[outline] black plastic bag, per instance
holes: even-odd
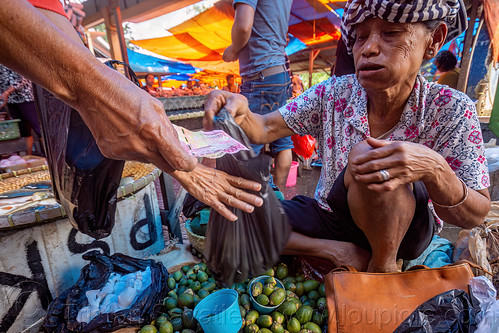
[[[470,333],[475,331],[477,325],[476,316],[480,310],[479,303],[473,296],[468,294],[464,290],[454,289],[438,295],[432,298],[421,305],[393,332],[396,333],[438,333],[442,332],[449,333]]]
[[[134,258],[121,254],[116,254],[109,256],[98,251],[92,251],[82,256],[86,260],[90,260],[89,264],[82,268],[81,274],[74,286],[65,291],[50,304],[42,326],[42,332],[110,332],[121,328],[141,326],[151,321],[155,305],[161,302],[168,292],[167,280],[169,275],[163,264],[150,260],[143,260]],[[85,293],[89,290],[100,290],[106,283],[113,272],[123,275],[145,270],[149,266],[151,270],[151,285],[142,292],[130,308],[113,313],[99,314],[88,323],[78,323],[76,319],[80,309],[89,304]]]
[[[228,221],[213,209],[210,215],[204,254],[213,273],[225,283],[230,284],[235,281],[241,281],[250,276],[261,274],[278,261],[291,233],[291,227],[279,200],[268,183],[270,176],[270,162],[271,158],[267,155],[261,154],[255,157],[252,149],[245,151],[241,151],[233,155],[227,154],[217,160],[217,169],[224,171],[229,174],[258,182],[262,185],[260,192],[255,194],[260,195],[265,203],[260,207],[255,207],[253,213],[247,213],[235,208],[230,208],[239,219],[235,222]],[[223,109],[215,119],[214,124],[215,128],[222,130],[246,146],[250,146],[250,141],[227,110]]]
[[[56,199],[62,204],[73,226],[81,232],[97,239],[108,237],[114,225],[117,197],[117,190],[119,186],[124,165],[124,161],[108,159],[102,155],[90,131],[77,111],[55,97],[50,93],[39,86],[35,86],[36,102],[40,120],[48,163]],[[132,70],[126,67],[129,78],[138,85],[138,80]],[[112,67],[113,64],[124,64],[118,61],[110,61],[106,64]]]
[[[202,209],[209,208],[209,206],[195,198],[195,197],[188,193],[187,192],[184,202],[182,212],[185,217],[189,219],[190,219],[194,218],[196,214],[200,212]]]

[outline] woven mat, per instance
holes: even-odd
[[[29,184],[44,181],[50,181],[50,176],[49,171],[41,171],[14,177],[8,178],[0,181],[0,193],[4,192],[18,189]]]
[[[137,180],[148,175],[156,169],[156,167],[152,164],[146,164],[138,162],[132,161],[127,161],[125,164],[124,169],[122,174],[122,178],[129,177],[133,177],[135,181],[136,180]]]
[[[18,189],[29,184],[44,181],[51,181],[49,171],[40,171],[27,174],[16,177],[7,178],[0,181],[0,193],[4,192]],[[138,162],[131,161],[127,161],[122,174],[122,178],[129,177],[133,177],[135,181],[139,179],[148,175],[155,170],[156,167],[152,164],[146,164]]]

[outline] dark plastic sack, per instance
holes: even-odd
[[[307,159],[311,158],[313,154],[315,149],[315,145],[316,141],[314,137],[307,135],[301,136],[297,134],[293,135],[291,138],[293,142],[294,147],[292,150],[297,154]]]
[[[477,325],[476,316],[480,310],[479,303],[473,296],[468,294],[464,290],[454,289],[438,295],[420,305],[393,333],[437,333],[441,332],[450,333],[470,333],[475,331]]]
[[[217,169],[224,171],[229,174],[258,182],[262,185],[260,193],[253,193],[263,198],[264,202],[261,207],[256,207],[251,214],[229,207],[238,217],[237,222],[230,222],[213,210],[210,216],[204,254],[213,273],[225,283],[230,284],[234,281],[241,281],[250,276],[259,275],[278,261],[281,253],[292,231],[286,215],[277,197],[268,183],[270,176],[270,159],[268,155],[261,154],[256,157],[251,149],[246,151],[241,151],[233,155],[227,154],[217,160]],[[250,141],[242,130],[236,123],[228,111],[222,110],[215,119],[214,124],[216,128],[224,131],[246,146],[250,146]]]
[[[35,93],[48,163],[56,199],[62,204],[73,226],[81,232],[97,239],[108,237],[114,225],[117,197],[117,190],[119,186],[124,165],[124,161],[108,159],[102,155],[90,131],[76,110],[56,98],[50,93],[39,86],[35,86]],[[139,83],[135,75],[129,68],[130,78],[135,83]],[[121,62],[110,61],[110,65]]]
[[[184,202],[182,212],[183,214],[186,218],[191,219],[195,217],[197,213],[206,208],[209,208],[209,206],[195,198],[191,194],[187,193]]]
[[[151,321],[155,305],[161,302],[168,292],[167,281],[169,275],[163,264],[150,260],[143,260],[134,258],[121,254],[116,254],[109,256],[98,251],[92,251],[82,256],[86,260],[90,260],[89,264],[82,268],[80,276],[74,286],[65,291],[50,304],[42,326],[42,332],[110,332],[126,327],[134,327],[143,325]],[[89,304],[85,294],[89,290],[99,290],[105,285],[109,278],[110,274],[114,272],[122,275],[145,270],[147,266],[151,268],[151,285],[140,294],[133,305],[128,309],[119,311],[115,313],[101,314],[86,324],[78,323],[76,319],[79,310]]]

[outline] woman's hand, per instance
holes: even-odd
[[[242,190],[259,191],[261,187],[259,183],[247,180],[240,177],[232,176],[222,171],[210,168],[201,164],[197,164],[193,171],[188,172],[176,171],[170,174],[179,181],[182,186],[192,195],[214,209],[228,220],[233,221],[237,219],[236,215],[229,210],[226,205],[237,208],[249,213],[253,211],[255,206],[262,206],[263,200],[256,195],[244,191]]]
[[[370,147],[364,154],[357,155],[349,161],[351,173],[355,180],[367,184],[369,189],[376,191],[389,191],[394,189],[403,184],[409,184],[420,180],[424,181],[431,178],[435,170],[442,170],[445,161],[439,154],[423,145],[414,143],[399,141],[390,141],[368,138],[366,141]],[[388,174],[389,179],[385,181],[381,170],[385,170]]]
[[[207,96],[204,108],[205,110],[205,114],[203,122],[203,125],[206,130],[213,130],[213,120],[216,114],[223,108],[227,109],[232,115],[239,126],[245,119],[247,115],[250,111],[248,105],[248,100],[244,96],[226,91],[222,90],[212,90]]]

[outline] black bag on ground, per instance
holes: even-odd
[[[241,151],[233,155],[227,154],[217,160],[217,169],[232,175],[258,182],[262,185],[260,192],[255,194],[260,195],[265,203],[260,207],[255,207],[253,213],[247,213],[237,209],[229,207],[239,219],[234,223],[227,220],[214,210],[210,213],[204,255],[212,272],[225,283],[230,284],[234,281],[242,281],[248,277],[261,274],[279,260],[281,253],[289,238],[291,231],[291,227],[279,200],[268,183],[270,176],[270,157],[262,153],[255,157],[252,149],[245,151]],[[250,147],[250,142],[246,135],[236,123],[231,115],[227,110],[223,109],[215,118],[214,125],[216,129],[222,130],[246,146]]]
[[[141,326],[151,321],[155,305],[161,302],[168,292],[167,281],[169,275],[163,264],[150,260],[143,260],[134,258],[121,254],[116,254],[109,256],[98,251],[92,251],[82,256],[91,262],[82,268],[80,276],[75,285],[65,291],[50,304],[42,326],[42,332],[111,332],[121,328]],[[140,294],[130,308],[113,313],[99,314],[88,323],[79,323],[76,319],[80,309],[89,304],[85,293],[89,290],[100,290],[106,283],[113,272],[123,275],[139,271],[144,271],[148,266],[151,270],[151,285]]]
[[[73,226],[81,232],[97,239],[108,237],[114,225],[117,197],[117,190],[119,186],[124,165],[124,161],[108,159],[102,155],[90,131],[77,111],[55,97],[50,93],[39,86],[35,85],[36,102],[42,129],[45,149],[53,186],[55,197],[63,206],[67,215]],[[137,84],[138,80],[131,69],[127,69],[131,80]],[[112,67],[113,64],[122,63],[117,61],[110,61],[106,64]]]
[[[436,296],[430,299],[421,305],[401,324],[397,328],[393,333],[437,333],[441,332],[450,333],[470,333],[476,330],[477,324],[476,315],[480,310],[479,303],[471,294],[467,294],[464,290],[453,289]]]

